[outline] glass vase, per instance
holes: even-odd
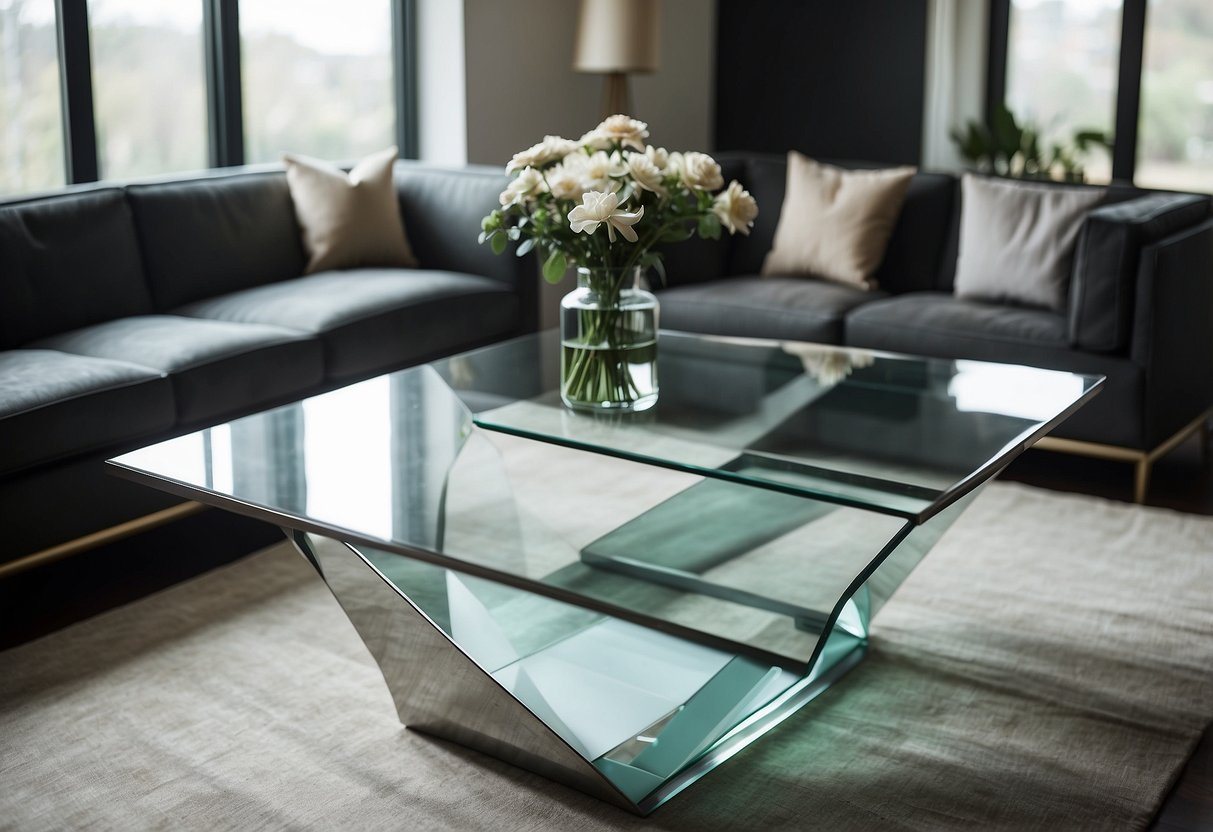
[[[642,268],[622,269],[578,267],[578,287],[561,300],[561,397],[566,406],[580,411],[641,411],[652,407],[658,399],[657,356],[657,322],[658,302],[655,296],[644,288]]]

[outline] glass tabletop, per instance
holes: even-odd
[[[935,361],[777,342],[745,342],[663,333],[659,344],[660,400],[645,414],[600,418],[567,412],[557,398],[559,353],[554,333],[530,336],[366,381],[149,446],[110,461],[120,474],[167,491],[278,524],[358,545],[383,579],[423,604],[432,576],[424,564],[438,565],[717,646],[739,649],[782,666],[804,668],[822,648],[822,634],[873,615],[897,584],[873,579],[860,610],[847,598],[894,549],[922,552],[947,524],[922,522],[968,492],[1097,390],[1097,378],[976,362]],[[432,586],[434,598],[447,597],[445,581]]]
[[[638,414],[588,414],[569,411],[560,401],[557,333],[541,333],[434,363],[433,367],[474,414],[480,427],[720,479],[865,508],[922,523],[989,476],[1095,394],[1102,377],[987,362],[931,359],[804,343],[726,338],[662,331],[659,343],[659,401],[655,408]]]

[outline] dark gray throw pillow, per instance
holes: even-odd
[[[1065,308],[1075,243],[1085,215],[1103,200],[1106,192],[1103,188],[1071,187],[1013,181],[965,174],[962,180],[962,204],[958,260],[954,286],[955,295],[960,298],[1022,304],[1060,311]]]

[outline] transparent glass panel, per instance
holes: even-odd
[[[1070,147],[1076,130],[1099,130],[1111,134],[1114,130],[1122,0],[1012,0],[1008,42],[1006,102],[1021,122],[1033,122],[1040,130],[1044,148],[1057,142]],[[1108,182],[1112,171],[1107,152],[1097,149],[1084,158],[1088,181]]]
[[[64,154],[54,0],[0,0],[0,194],[28,192],[60,186],[65,182]]]
[[[803,343],[703,337],[663,331],[658,345],[663,388],[656,408],[637,415],[607,416],[576,414],[563,407],[558,396],[558,352],[553,334],[521,339],[433,364],[474,414],[476,424],[491,429],[723,479],[851,505],[920,520],[948,502],[975,474],[992,471],[1027,440],[1090,395],[1099,381],[1094,377],[985,362],[926,359]]]
[[[101,178],[127,178],[174,171],[203,169],[208,165],[208,136],[201,3],[154,0],[88,0],[93,68],[93,84],[100,174]]]
[[[1140,115],[1135,183],[1142,186],[1191,191],[1213,192],[1213,4],[1204,0],[1150,0],[1148,7],[1142,82],[1142,105]]]
[[[277,161],[285,151],[334,160],[351,160],[394,144],[394,105],[391,51],[390,0],[349,0],[339,4],[307,0],[242,0],[240,7],[246,158],[251,162]]]

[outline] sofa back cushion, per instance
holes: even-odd
[[[12,348],[43,337],[107,320],[151,311],[152,302],[144,275],[129,205],[120,189],[105,189],[0,204],[0,348]]]
[[[1211,213],[1210,197],[1191,194],[1156,192],[1121,193],[1131,198],[1095,209],[1088,215],[1079,234],[1072,275],[1069,299],[1070,341],[1076,348],[1096,352],[1123,352],[1129,345],[1138,270],[1142,248],[1201,222]]]
[[[477,245],[482,219],[499,205],[498,196],[510,182],[503,169],[472,165],[463,169],[442,169],[414,162],[398,162],[395,171],[395,184],[400,201],[402,218],[415,256],[420,267],[482,275],[514,285],[518,279],[519,260],[510,250],[499,256],[493,254],[490,245]],[[533,260],[526,261],[533,270]],[[539,280],[532,273],[528,279]]]
[[[883,259],[873,277],[880,289],[894,294],[936,288],[939,282],[944,258],[955,231],[953,216],[956,202],[957,180],[948,174],[918,172],[912,178],[898,218],[888,242]],[[749,237],[738,236],[733,239],[729,259],[729,272],[733,274],[758,274],[772,245],[785,193],[787,170],[785,157],[765,154],[748,154],[745,171],[736,176],[757,200],[759,215]],[[849,162],[830,162],[843,167],[872,169],[879,166]],[[722,154],[723,159],[733,158],[730,154]]]
[[[134,213],[136,229],[156,310],[170,310],[188,303],[246,288],[301,276],[306,260],[284,172],[243,172],[182,181],[128,186],[127,191]]]

